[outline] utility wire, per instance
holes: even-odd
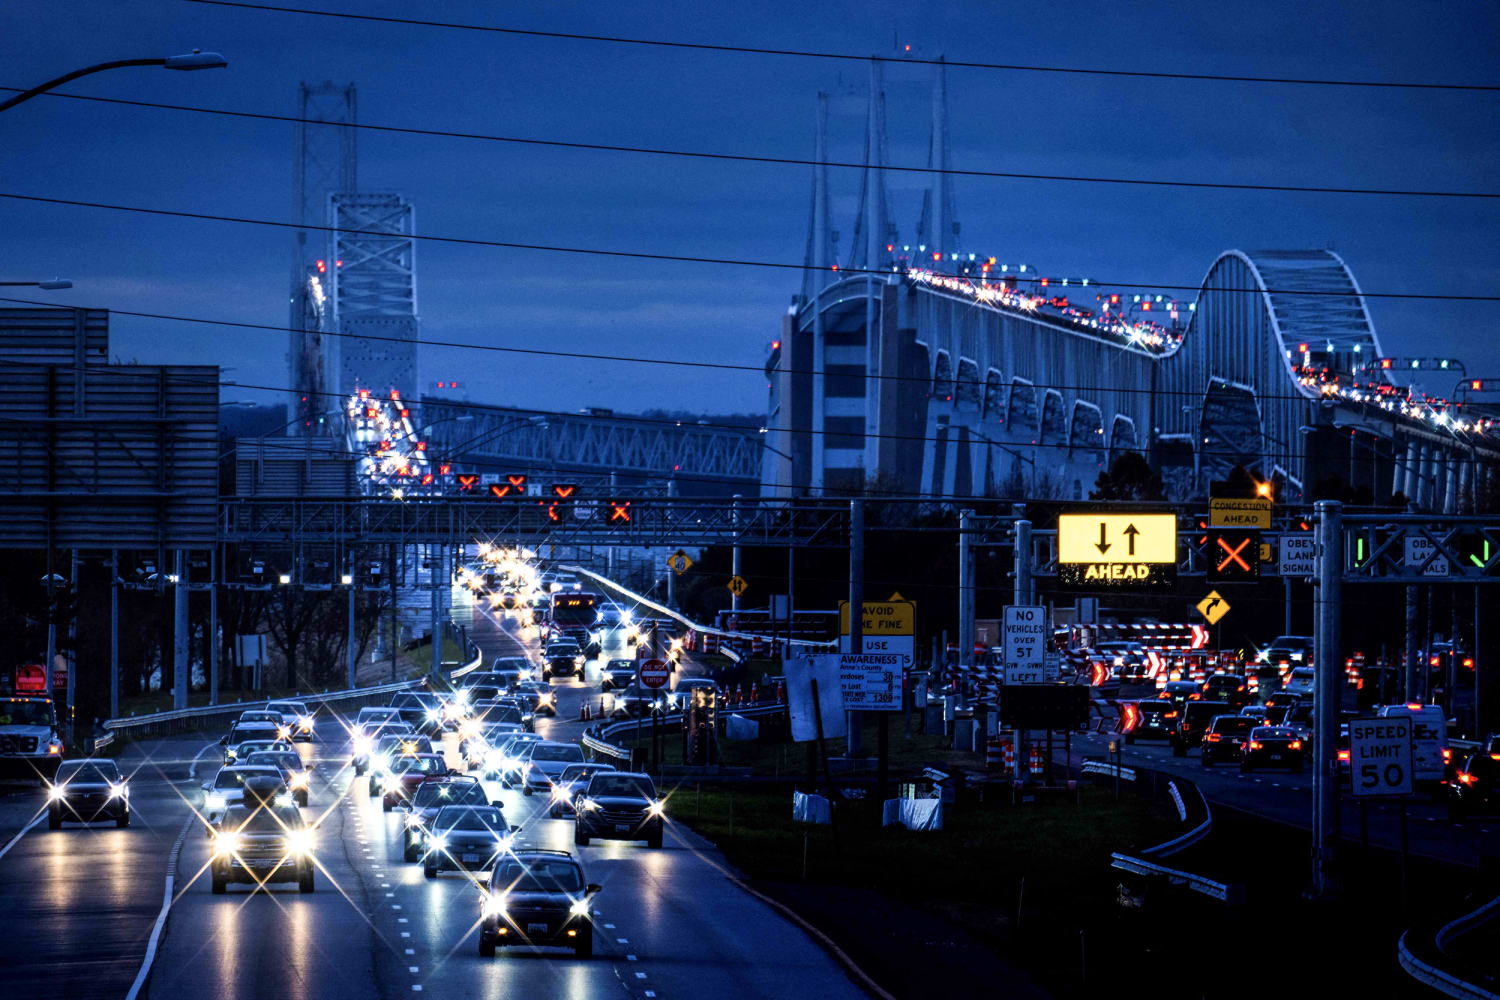
[[[60,306],[54,301],[0,296],[0,302],[51,308],[95,308],[122,316],[288,334],[316,334],[323,337],[552,358],[753,373],[765,378],[765,367],[758,365],[532,348],[417,338],[409,339],[399,337],[334,331],[303,330],[284,326],[102,307]],[[1203,392],[1189,389],[1178,390],[1145,386],[1065,384],[1032,381],[1024,384],[1035,390],[1080,394],[1107,392],[1200,398]],[[863,378],[875,381],[933,383],[931,376],[888,373],[866,373]],[[1293,393],[1261,393],[1257,399],[1314,401],[1314,397]],[[982,390],[987,389],[987,382],[953,377],[954,390],[970,387]],[[829,372],[817,369],[775,369],[783,375],[827,376]],[[1432,374],[1434,370],[1419,370],[1424,374]],[[1392,369],[1392,373],[1409,371]]]
[[[773,261],[567,246],[424,234],[396,234],[389,231],[350,229],[228,215],[21,194],[13,192],[0,192],[0,198],[24,202],[256,226],[281,229],[356,235],[405,238],[432,243],[538,251],[551,253],[655,261],[726,265],[796,272],[824,270],[810,264]],[[1213,290],[1295,296],[1489,302],[1500,301],[1500,295],[1465,295],[1434,293],[1388,292],[1260,288],[1216,288]],[[1093,285],[1179,291],[1200,291],[1202,286],[1194,285],[1089,279]],[[840,274],[874,275],[887,278],[899,272],[878,268],[845,268],[836,265],[831,271]]]
[[[158,109],[254,120],[355,129],[394,134],[474,140],[538,147],[586,150],[719,161],[864,170],[868,165],[857,162],[585,142],[522,136],[513,136],[368,123],[346,123],[278,114],[235,110],[139,100],[51,92],[43,96],[114,105]],[[1333,186],[1195,181],[944,168],[883,164],[878,169],[889,172],[1003,179],[1222,190],[1473,199],[1500,199],[1500,192],[1370,188]],[[0,92],[19,90],[11,87],[0,87]]]
[[[551,31],[311,9],[228,0],[184,0],[202,5],[400,25],[471,31],[515,36],[588,41],[629,45],[731,53],[810,58],[856,62],[904,63],[960,68],[1090,76],[1369,88],[1487,92],[1500,91],[1500,85],[1412,81],[1391,82],[1374,80],[1284,77],[1112,69],[1073,66],[997,63],[902,56],[859,55],[824,51],[676,41],[633,37]]]

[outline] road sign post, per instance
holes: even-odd
[[[1336,827],[1338,787],[1337,748],[1338,713],[1341,700],[1342,661],[1341,648],[1341,591],[1344,563],[1341,505],[1335,501],[1317,501],[1318,598],[1315,637],[1315,660],[1312,882],[1315,896],[1325,897],[1333,894],[1334,860],[1338,832]]]

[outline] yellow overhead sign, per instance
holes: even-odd
[[[1271,529],[1272,500],[1262,498],[1210,498],[1210,527],[1237,527],[1267,530]]]
[[[880,602],[864,602],[862,633],[865,637],[915,635],[915,606],[913,602],[901,600]],[[839,601],[840,634],[846,636],[850,634],[849,619],[849,601]]]
[[[1058,520],[1058,562],[1062,564],[1177,564],[1176,516],[1172,514],[1062,514]]]

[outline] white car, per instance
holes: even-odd
[[[531,745],[521,772],[521,782],[524,794],[528,796],[538,792],[549,793],[554,782],[558,780],[569,765],[585,763],[582,747],[578,743],[540,741]]]
[[[1314,696],[1315,688],[1315,668],[1308,666],[1293,667],[1287,676],[1283,689],[1286,694],[1295,695],[1305,699],[1310,699]]]
[[[306,704],[299,701],[282,700],[268,703],[266,710],[279,713],[286,730],[281,737],[301,742],[309,742],[313,739],[314,719]]]

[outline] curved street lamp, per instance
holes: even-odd
[[[75,79],[96,73],[119,68],[153,66],[184,71],[227,67],[227,61],[220,53],[195,50],[191,53],[160,58],[135,59],[111,61],[79,69],[39,85],[0,102],[0,113]]]

